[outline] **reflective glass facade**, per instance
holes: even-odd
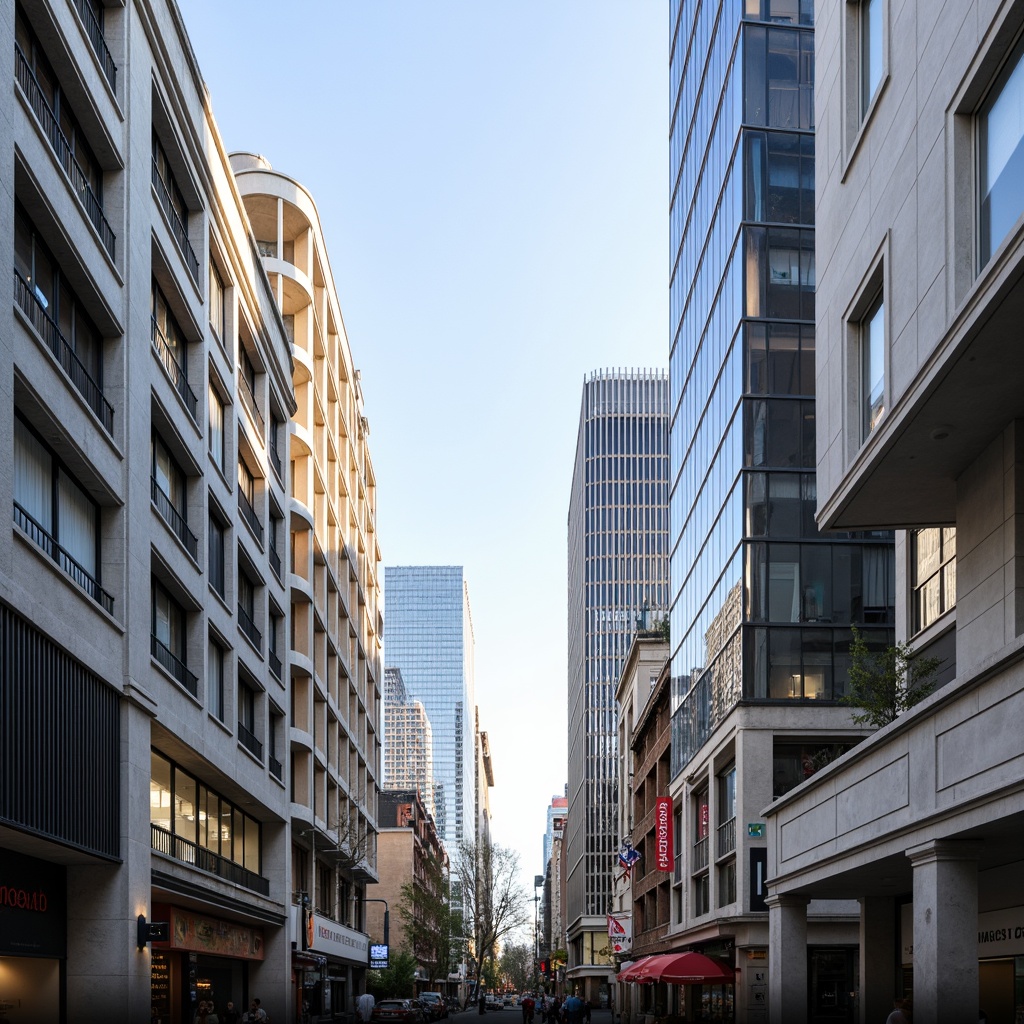
[[[891,534],[818,534],[814,520],[816,503],[813,32],[812,0],[675,0],[672,7],[671,238],[671,623],[673,706],[673,775],[681,771],[738,701],[834,701],[846,691],[851,623],[859,625],[872,645],[890,643],[894,616],[894,563]]]
[[[650,625],[665,615],[668,605],[668,380],[664,370],[595,372],[585,381],[568,521],[568,697],[569,715],[567,920],[570,926],[582,916],[604,915],[608,909],[619,839],[617,816],[616,684],[643,610]]]
[[[474,645],[467,589],[462,566],[398,566],[385,568],[385,609],[384,658],[387,669],[399,669],[409,699],[422,702],[432,731],[432,758],[437,830],[450,852],[464,839],[474,842],[473,809],[475,801],[473,711],[475,704],[473,669]]]

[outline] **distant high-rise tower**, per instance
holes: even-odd
[[[430,721],[433,737],[436,826],[449,851],[454,851],[463,839],[472,839],[475,796],[474,713],[474,642],[467,587],[462,566],[394,566],[385,568],[385,658],[388,665],[399,668],[409,697],[422,702]]]
[[[587,999],[599,999],[613,969],[595,962],[591,951],[607,945],[607,919],[618,847],[615,686],[634,632],[666,615],[668,596],[668,375],[664,370],[596,371],[585,381],[568,518],[568,712],[569,730],[566,923],[569,937],[569,977],[584,987]]]
[[[396,668],[385,668],[383,769],[385,790],[416,790],[428,813],[436,820],[436,809],[434,805],[433,744],[431,725],[423,703],[409,697],[400,670]]]

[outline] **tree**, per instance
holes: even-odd
[[[530,988],[533,979],[534,951],[531,945],[524,943],[510,943],[503,948],[499,961],[499,967],[502,978],[506,986],[518,992],[523,992]]]
[[[398,908],[408,946],[427,972],[431,985],[438,979],[446,979],[451,970],[451,950],[452,916],[449,894],[449,880],[445,863],[433,854],[428,854],[420,877],[402,885]]]
[[[512,850],[483,839],[479,844],[464,841],[460,846],[457,869],[464,919],[473,937],[480,978],[494,978],[496,953],[499,944],[504,937],[529,923],[526,907],[527,895],[520,882],[518,856]]]
[[[384,970],[368,970],[366,974],[366,988],[377,998],[411,998],[414,994],[415,976],[417,965],[417,958],[409,951],[396,951],[391,953],[389,967]]]
[[[915,657],[913,650],[906,643],[900,642],[879,651],[871,651],[861,632],[854,626],[851,646],[850,691],[840,700],[843,704],[860,710],[853,714],[853,722],[880,728],[893,722],[898,716],[930,695],[936,687],[935,674],[943,659]]]

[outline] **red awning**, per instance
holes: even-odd
[[[628,979],[639,983],[700,984],[735,982],[735,969],[723,961],[692,951],[678,953],[657,955],[640,961],[631,968],[632,976]]]
[[[636,974],[647,962],[654,958],[649,956],[633,962],[621,970],[617,975],[617,981],[622,982],[636,981]]]

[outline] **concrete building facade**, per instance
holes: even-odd
[[[993,1021],[1020,1017],[1024,933],[1016,924],[1023,901],[1019,832],[1024,811],[1024,759],[1016,725],[1024,697],[1020,559],[1022,378],[1019,344],[1024,271],[1024,5],[1019,2],[820,4],[815,95],[818,117],[818,388],[827,399],[818,418],[818,522],[831,530],[905,528],[897,565],[900,632],[922,653],[946,646],[947,674],[933,694],[768,809],[771,1019],[799,1023],[807,1019],[805,962],[797,952],[807,929],[807,900],[838,897],[859,900],[858,1020],[881,1019],[894,993],[913,996],[915,1018],[945,1024],[977,1017],[979,1004]]]

